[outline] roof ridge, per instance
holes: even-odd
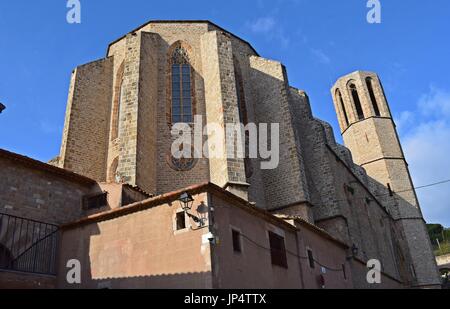
[[[124,35],[115,40],[108,45],[106,56],[107,55],[108,57],[111,46],[123,39],[129,34],[135,33],[148,25],[152,24],[152,23],[156,24],[169,23],[167,24],[176,23],[206,23],[211,25],[217,28],[217,29],[226,33],[243,42],[248,45],[257,56],[259,56],[259,54],[253,46],[247,41],[229,31],[214,23],[209,20],[151,20],[143,24],[128,32]]]
[[[63,168],[57,167],[41,161],[22,155],[5,150],[0,148],[0,157],[4,157],[11,160],[42,170],[64,177],[86,184],[92,185],[96,183],[96,181],[90,178]]]

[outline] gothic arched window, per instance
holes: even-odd
[[[374,109],[375,115],[379,117],[381,115],[380,112],[376,98],[373,87],[372,78],[368,77],[367,76],[366,81],[367,87],[369,92],[370,98]]]
[[[120,113],[120,107],[123,100],[124,90],[124,68],[125,66],[123,61],[117,72],[116,77],[116,85],[114,91],[114,99],[112,115],[111,134],[111,141],[115,140],[118,136],[119,127]]]
[[[171,83],[170,81],[171,89],[171,123],[193,123],[193,72],[188,53],[182,46],[177,46],[173,51],[171,55]]]
[[[353,83],[349,85],[349,89],[355,106],[357,114],[359,120],[363,120],[365,118],[361,103],[359,95],[356,87]]]
[[[342,95],[339,89],[337,89],[336,92],[336,97],[341,107],[342,113],[343,113],[346,125],[349,126],[349,122],[347,113],[344,102],[343,101]]]

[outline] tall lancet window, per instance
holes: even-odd
[[[349,121],[347,113],[344,102],[343,101],[342,95],[340,90],[338,88],[336,91],[336,97],[341,108],[345,121],[346,126],[349,126]]]
[[[172,123],[193,123],[193,98],[192,67],[191,67],[188,54],[185,49],[181,47],[176,47],[172,53],[171,78],[171,107]]]
[[[356,87],[355,84],[350,84],[349,88],[351,93],[352,98],[356,109],[357,115],[359,120],[364,120],[365,117],[364,114],[361,103],[359,95]]]
[[[367,79],[366,77],[366,82],[369,93],[374,110],[375,114],[375,115],[379,117],[381,115],[380,112],[377,100],[376,99],[376,98],[373,87],[372,78],[368,77]]]

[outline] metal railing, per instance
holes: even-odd
[[[46,223],[28,219],[6,214],[0,213],[0,269],[7,270],[25,272],[39,274],[52,275],[56,275],[56,261],[58,241],[58,226]]]

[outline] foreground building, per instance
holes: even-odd
[[[17,286],[81,288],[382,288],[440,287],[440,280],[423,219],[402,149],[381,83],[377,75],[369,72],[356,72],[339,79],[331,91],[346,147],[336,143],[330,124],[313,117],[307,93],[289,85],[285,67],[279,62],[262,58],[248,43],[208,21],[152,21],[110,44],[106,58],[78,67],[72,73],[61,152],[49,165],[4,151],[0,151],[0,165],[5,176],[0,180],[1,224],[1,265],[0,286]],[[181,122],[192,123],[195,115],[200,115],[204,124],[218,124],[224,130],[227,123],[280,124],[280,160],[276,169],[261,169],[262,159],[231,159],[225,155],[235,150],[238,141],[225,133],[223,155],[216,158],[175,159],[171,153],[173,124]],[[376,259],[381,263],[381,284],[370,285],[367,281],[367,261]],[[67,282],[67,261],[80,261],[82,279],[80,285]],[[188,206],[179,200],[181,196],[193,198]],[[205,149],[214,153],[214,145],[206,142]],[[36,221],[40,228],[23,229]]]

